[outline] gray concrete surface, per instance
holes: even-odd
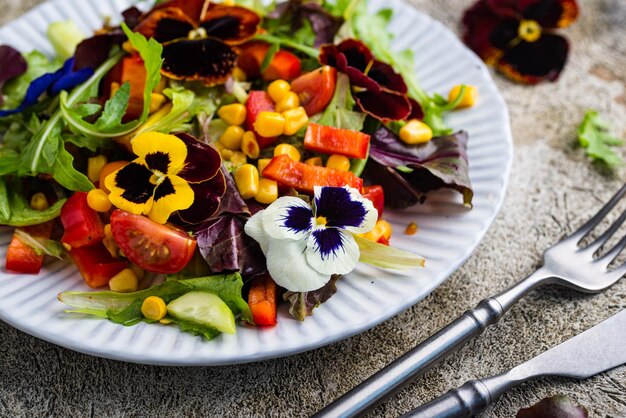
[[[531,272],[537,266],[543,249],[579,224],[621,185],[625,175],[623,169],[610,178],[597,171],[573,144],[576,126],[587,108],[596,108],[614,123],[616,134],[626,138],[626,3],[622,0],[583,0],[581,17],[574,26],[563,31],[572,43],[570,62],[558,83],[529,87],[515,85],[497,76],[496,81],[510,107],[516,149],[512,175],[503,209],[476,252],[455,274],[424,301],[370,331],[330,346],[291,357],[241,366],[210,368],[173,368],[140,366],[86,356],[46,343],[0,323],[0,416],[164,416],[307,416],[363,380],[484,297]],[[512,366],[588,328],[626,306],[626,280],[600,295],[587,296],[554,288],[531,295],[511,310],[501,323],[426,374],[423,378],[377,409],[370,416],[394,417],[469,379],[493,374]],[[541,380],[512,391],[484,413],[484,417],[506,417],[548,395],[563,393],[589,408],[592,417],[626,417],[626,367],[580,382],[562,379]],[[457,31],[460,16],[471,0],[412,0],[415,6]],[[35,0],[0,0],[0,23],[6,23],[40,2]]]

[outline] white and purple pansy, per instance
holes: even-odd
[[[279,198],[263,211],[259,211],[246,223],[245,232],[257,241],[266,257],[268,271],[277,284],[291,291],[302,292],[315,290],[325,285],[333,274],[347,274],[355,268],[360,256],[360,251],[353,235],[369,232],[375,225],[378,214],[371,201],[363,197],[356,189],[347,187],[321,187],[315,186],[313,207],[300,198],[288,196]]]

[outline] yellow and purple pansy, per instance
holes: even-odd
[[[333,274],[347,274],[354,269],[360,257],[360,251],[353,235],[369,232],[375,225],[378,215],[371,201],[363,197],[357,189],[346,187],[323,187],[315,186],[313,207],[300,198],[289,196],[281,197],[265,209],[252,216],[245,226],[245,232],[258,242],[267,260],[268,271],[277,284],[290,291],[303,292],[319,289],[327,283]]]
[[[109,199],[116,207],[134,214],[144,214],[157,223],[165,223],[175,211],[183,222],[193,224],[201,222],[213,215],[219,207],[219,202],[225,191],[225,179],[220,169],[221,157],[213,147],[200,142],[190,135],[183,133],[178,133],[174,135],[155,132],[149,132],[137,136],[131,143],[133,152],[138,158],[106,177],[105,184],[110,191]]]

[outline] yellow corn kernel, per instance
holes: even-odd
[[[235,67],[232,72],[232,77],[237,81],[241,82],[245,82],[247,78],[247,76],[245,72],[240,68],[239,67]]]
[[[283,131],[283,135],[292,135],[296,134],[299,130],[306,126],[308,122],[308,117],[304,108],[302,107],[296,107],[296,108],[285,111],[281,114],[285,117],[285,125]]]
[[[390,239],[392,233],[392,229],[391,225],[387,221],[380,219],[376,223],[373,229],[365,234],[361,235],[364,238],[374,242],[378,242],[383,237],[388,240]]]
[[[285,95],[291,91],[290,85],[287,81],[278,79],[280,80],[276,80],[269,84],[267,91],[271,99],[277,104]]]
[[[134,51],[135,53],[135,48],[133,46],[130,41],[124,41],[122,45],[122,49],[126,52],[130,54],[132,54]]]
[[[404,233],[406,234],[404,235],[414,235],[417,233],[418,229],[418,227],[416,223],[414,222],[410,222],[407,226]]]
[[[108,162],[107,158],[103,155],[99,155],[97,156],[88,158],[87,173],[89,180],[93,183],[99,182],[100,173],[102,169]]]
[[[138,287],[138,279],[134,272],[129,268],[125,268],[114,276],[109,280],[109,286],[112,291],[121,293],[125,293],[137,291]]]
[[[257,119],[254,123],[254,130],[260,135],[266,137],[273,137],[278,136],[282,134],[284,129],[285,121],[284,117],[280,113],[264,111],[259,113]]]
[[[111,207],[111,203],[108,194],[101,189],[93,189],[88,192],[87,197],[87,202],[89,207],[98,212],[105,212],[109,211]]]
[[[110,98],[112,98],[119,89],[120,88],[120,84],[117,82],[111,82],[110,87]]]
[[[348,171],[350,168],[350,159],[345,156],[337,154],[332,154],[328,159],[326,163],[326,167],[329,168],[341,171]]]
[[[242,140],[241,147],[244,154],[249,157],[254,159],[258,158],[260,151],[259,145],[256,139],[254,132],[248,131],[244,133]]]
[[[107,223],[104,227],[104,231],[103,244],[113,258],[118,257],[120,252],[119,247],[114,239],[112,235],[111,225]]]
[[[225,122],[230,125],[239,125],[243,124],[246,118],[246,108],[244,104],[238,103],[234,103],[232,104],[226,105],[219,108],[217,112],[219,117]]]
[[[290,91],[285,94],[276,104],[275,108],[277,112],[281,113],[288,110],[296,108],[300,106],[300,100],[298,96],[295,92]]]
[[[469,85],[465,85],[465,91],[464,95],[460,101],[454,109],[459,109],[472,107],[475,103],[478,97],[478,91],[476,87]],[[459,95],[461,91],[462,85],[457,85],[452,88],[449,93],[448,101],[453,102]]]
[[[300,153],[297,148],[290,144],[284,143],[276,146],[274,150],[274,155],[275,157],[279,155],[287,154],[292,160],[296,161],[300,161],[301,157]]]
[[[228,161],[229,161],[233,154],[233,151],[230,150],[224,147],[219,141],[213,143],[213,146],[216,148],[223,160]]]
[[[268,166],[272,159],[268,158],[262,158],[257,161],[257,165],[259,173],[262,175],[263,170]]]
[[[143,302],[141,307],[141,311],[144,317],[154,321],[158,321],[164,318],[167,312],[166,304],[163,299],[157,296],[148,296]]]
[[[49,208],[49,204],[46,197],[43,193],[39,192],[32,195],[30,202],[30,205],[32,209],[37,210],[44,210]]]
[[[172,320],[167,318],[162,318],[164,319],[160,319],[159,322],[160,324],[167,325],[171,324],[173,322]]]
[[[429,126],[422,122],[416,119],[412,119],[407,122],[400,130],[399,135],[401,140],[408,144],[416,144],[425,143],[431,140],[433,136],[432,130]]]
[[[71,245],[67,243],[62,243],[62,245],[67,251],[71,251],[72,249]]]
[[[235,166],[241,166],[247,163],[247,159],[246,155],[242,152],[238,151],[235,151],[230,158],[230,162]]]
[[[230,125],[224,132],[220,137],[219,142],[226,148],[232,150],[240,150],[242,143],[242,138],[245,131],[240,126]]]
[[[151,95],[151,99],[149,109],[149,113],[152,113],[157,111],[157,110],[161,108],[164,103],[166,98],[163,94],[153,92]]]
[[[258,193],[259,187],[259,174],[257,168],[253,165],[249,164],[245,164],[235,171],[235,183],[239,192],[244,199],[253,198]]]
[[[304,161],[305,164],[315,166],[323,166],[323,162],[321,157],[317,156],[318,157],[312,157]]]
[[[258,192],[255,197],[256,201],[263,204],[269,204],[275,201],[278,197],[278,189],[277,182],[271,179],[261,178],[259,182],[259,188]]]

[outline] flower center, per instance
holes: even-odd
[[[528,42],[534,42],[536,41],[541,37],[542,29],[538,22],[531,20],[521,20],[518,29],[518,36],[524,40]]]
[[[325,226],[327,223],[327,218],[323,216],[318,216],[316,219],[316,225],[321,226]]]
[[[158,185],[164,181],[165,175],[162,174],[158,172],[153,172],[149,179],[149,182],[154,185]]]
[[[188,35],[188,39],[192,40],[197,39],[203,39],[207,37],[207,33],[205,28],[201,27],[198,27],[198,28],[191,30]]]

